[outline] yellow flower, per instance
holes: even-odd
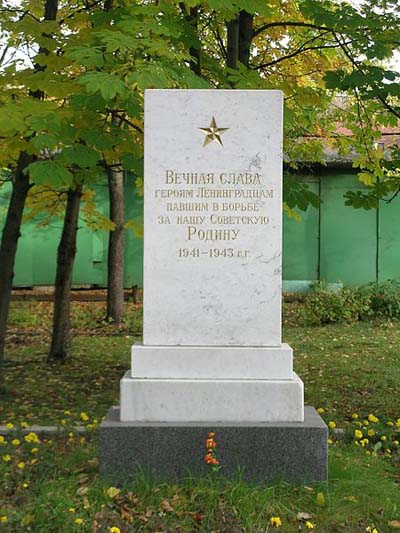
[[[6,424],[6,428],[10,430],[14,428],[14,425],[10,422]]]
[[[28,423],[26,421],[22,421],[20,425],[21,425],[22,428],[26,428],[28,427]]]
[[[7,443],[6,438],[5,440],[4,436],[0,435],[0,445],[6,445]]]
[[[109,487],[106,492],[107,496],[112,499],[119,495],[120,491],[121,490],[115,487]]]
[[[33,432],[31,432],[26,435],[25,434],[24,440],[29,443],[38,444],[40,443],[40,440],[37,434]]]
[[[20,440],[18,439],[13,439],[11,442],[12,445],[15,446],[19,446],[20,444]]]
[[[377,529],[378,528],[376,528],[372,526],[369,526],[366,528],[366,532],[369,533],[379,533]]]
[[[30,463],[32,465],[36,464],[38,461],[39,460],[35,458],[31,460]]]
[[[396,421],[396,426],[400,428],[400,419],[399,417]]]
[[[355,430],[354,433],[355,438],[357,439],[361,439],[363,436],[363,435],[362,431],[358,430]]]
[[[320,406],[317,410],[317,411],[319,414],[323,414],[325,411],[325,409],[321,407]]]
[[[386,441],[387,440],[387,436],[386,435],[382,435],[380,439],[382,441]]]
[[[10,462],[12,458],[11,457],[9,454],[6,454],[2,456],[3,461],[6,462]]]
[[[306,528],[309,529],[314,529],[314,527],[315,527],[313,523],[309,521],[306,521],[305,524]]]
[[[66,419],[61,419],[60,421],[60,425],[62,426],[66,426],[67,422]]]
[[[333,444],[333,440],[332,439],[328,439],[328,441],[327,441],[329,445],[332,445]]]
[[[31,449],[31,453],[34,454],[38,453],[39,449],[36,447]]]
[[[391,421],[389,421],[385,424],[389,427],[393,427],[394,425],[395,424]]]
[[[367,426],[369,425],[369,421],[370,420],[366,419],[364,421],[363,419],[363,424]]]
[[[67,416],[71,415],[71,411],[67,410],[64,410],[63,414]]]
[[[329,428],[332,429],[336,428],[336,423],[334,421],[330,421],[328,424]]]
[[[4,515],[3,515],[1,516],[0,517],[0,523],[4,524],[8,523],[8,517]]]
[[[80,415],[81,420],[85,422],[89,420],[89,416],[84,412],[83,411]]]
[[[368,435],[368,436],[372,437],[375,436],[376,433],[374,429],[369,429],[367,433]]]
[[[23,470],[25,467],[25,463],[23,462],[19,462],[17,465],[18,469]]]
[[[75,513],[75,509],[70,507],[68,510],[68,512],[73,513]]]
[[[362,446],[363,447],[364,447],[369,443],[369,439],[365,438],[360,441],[360,442]]]
[[[118,527],[114,526],[112,527],[110,527],[109,530],[110,533],[120,533],[120,529]]]
[[[82,525],[84,521],[82,518],[77,518],[76,517],[75,522],[77,525]]]
[[[353,413],[352,416],[353,419],[355,420],[359,418],[359,415],[357,413]]]
[[[373,414],[369,414],[368,416],[368,420],[373,423],[375,423],[379,421],[379,418],[377,417]]]
[[[280,517],[271,517],[270,520],[270,524],[274,527],[280,527],[282,524]]]
[[[29,487],[29,483],[25,482],[22,484],[22,488],[25,489],[27,489]]]
[[[399,447],[399,441],[398,440],[394,440],[393,443],[393,445],[397,447],[398,445]]]

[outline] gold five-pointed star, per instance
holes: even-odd
[[[218,143],[219,145],[223,146],[223,144],[220,136],[224,132],[230,128],[218,128],[215,119],[213,115],[209,128],[197,128],[201,131],[206,135],[204,141],[203,146],[205,146],[211,142],[214,141]]]

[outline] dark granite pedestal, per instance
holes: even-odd
[[[100,427],[100,474],[114,483],[122,483],[141,475],[155,481],[177,481],[189,476],[202,476],[211,470],[204,460],[206,452],[205,441],[208,431],[214,431],[217,444],[217,455],[221,468],[217,476],[232,478],[240,472],[244,480],[257,483],[268,481],[281,480],[299,482],[315,482],[327,480],[327,446],[328,428],[313,407],[305,407],[305,420],[301,423],[211,423],[152,423],[120,422],[119,417],[119,407],[112,407]]]

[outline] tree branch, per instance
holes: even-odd
[[[283,61],[294,57],[304,52],[313,50],[317,50],[333,48],[338,48],[341,46],[337,44],[335,45],[325,45],[305,47],[304,43],[301,47],[289,54],[278,58],[270,62],[266,63],[253,67],[254,70],[258,70],[272,66]]]
[[[388,199],[386,199],[382,198],[383,201],[388,204],[392,202],[400,193],[400,186],[399,186],[393,195]]]
[[[143,130],[138,126],[133,123],[127,118],[125,116],[115,112],[111,111],[111,114],[122,122],[125,123],[134,129],[138,132],[142,134],[143,134]]]
[[[335,32],[332,32],[335,39],[341,47],[344,53],[354,68],[363,75],[366,76],[366,75],[359,63],[355,59],[346,45],[350,43],[341,42],[339,38]],[[400,112],[394,108],[381,96],[377,96],[377,99],[381,102],[385,109],[391,113],[399,119],[400,119]]]
[[[268,23],[261,26],[253,31],[253,37],[255,37],[264,31],[270,28],[283,26],[282,27],[292,26],[290,27],[304,27],[314,29],[318,29],[318,30],[331,32],[334,30],[325,26],[320,26],[315,24],[303,22],[289,21],[278,21],[276,22]]]

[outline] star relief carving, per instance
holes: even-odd
[[[198,128],[201,132],[205,134],[205,138],[204,140],[203,147],[214,141],[220,145],[220,146],[224,146],[221,139],[221,134],[228,130],[230,128],[218,128],[216,121],[213,115],[209,128]]]

